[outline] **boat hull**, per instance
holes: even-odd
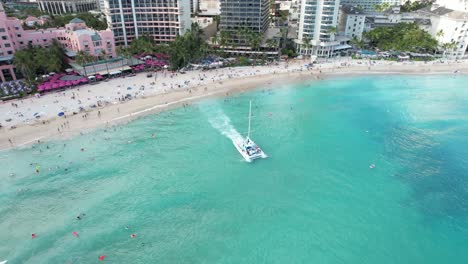
[[[250,155],[242,148],[243,142],[237,142],[233,141],[234,146],[235,146],[238,151],[247,162],[251,162],[256,159],[261,158],[267,158],[268,156],[261,150],[259,151],[261,152],[253,155]],[[255,144],[251,139],[250,141],[254,144]]]

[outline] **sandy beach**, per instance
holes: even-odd
[[[389,74],[455,74],[466,74],[468,70],[468,61],[446,63],[434,62],[429,63],[419,62],[398,62],[379,61],[373,62],[356,60],[343,59],[320,63],[309,70],[306,66],[307,61],[282,62],[277,65],[248,67],[224,68],[206,71],[191,71],[184,73],[159,72],[148,78],[144,72],[132,77],[118,78],[92,85],[87,85],[65,91],[45,94],[39,98],[31,97],[0,103],[0,124],[4,127],[0,128],[0,150],[25,146],[41,141],[52,139],[64,139],[80,133],[85,133],[93,129],[126,122],[147,114],[156,113],[172,107],[180,106],[206,97],[223,96],[263,87],[267,88],[313,79],[329,78],[334,75]],[[58,117],[58,112],[65,112],[65,117]],[[124,100],[127,95],[131,96],[132,100]],[[35,118],[38,114],[41,118]]]

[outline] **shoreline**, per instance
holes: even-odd
[[[309,70],[304,70],[303,66],[304,62],[294,64],[282,65],[270,67],[266,66],[259,66],[251,68],[234,69],[241,73],[235,78],[220,78],[211,82],[207,79],[204,84],[196,84],[169,91],[161,88],[156,88],[155,93],[148,96],[142,95],[135,99],[119,103],[115,102],[86,111],[87,118],[83,118],[83,112],[75,115],[70,115],[66,118],[53,117],[41,121],[46,123],[36,122],[32,124],[18,124],[16,129],[1,128],[0,133],[0,151],[28,146],[38,142],[42,142],[50,140],[65,140],[81,133],[85,133],[111,125],[117,125],[129,122],[141,117],[165,111],[204,99],[228,96],[245,92],[264,87],[276,87],[282,84],[290,84],[332,78],[339,76],[346,76],[350,77],[364,75],[442,75],[453,74],[454,70],[459,70],[461,75],[468,73],[468,63],[444,64],[417,64],[387,63],[379,65],[365,65],[338,66],[334,64],[320,64]],[[148,80],[143,76],[147,73],[139,73],[139,78],[123,80],[115,79],[103,85],[111,86],[109,89],[115,89],[114,85],[118,83],[140,81],[140,84]],[[31,103],[39,109],[50,106],[43,102],[49,102],[59,96],[60,93],[46,95],[47,99],[38,98],[36,102],[31,99]],[[99,89],[99,85],[92,86],[88,85],[75,89],[71,89],[62,93],[65,98],[66,92],[74,94],[87,89]],[[176,75],[173,81],[190,80],[204,72],[192,72],[191,75]],[[222,68],[225,70],[216,71],[217,76],[229,75],[229,68]],[[14,107],[10,106],[9,111],[14,111]],[[265,72],[257,75],[260,70]],[[29,106],[28,111],[31,106],[25,104],[25,108]],[[8,143],[10,138],[13,144]]]

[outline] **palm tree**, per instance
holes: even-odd
[[[89,61],[89,55],[83,51],[81,49],[79,52],[78,50],[76,57],[75,55],[75,60],[77,64],[81,65],[84,71],[85,77],[87,77],[86,65]]]
[[[436,33],[436,37],[439,38],[444,36],[444,33],[443,29],[441,29]]]
[[[105,64],[108,75],[109,75],[108,61],[106,60],[108,60],[108,56],[105,49],[102,49],[101,52],[102,59],[105,60]]]
[[[385,11],[390,8],[390,4],[388,3],[383,3],[381,4],[377,4],[373,6],[375,11],[376,11],[380,13],[384,12]]]
[[[260,33],[254,32],[250,32],[247,37],[248,37],[248,41],[252,51],[259,51],[260,45],[261,47],[262,36]],[[256,64],[256,61],[257,55],[258,54],[254,53],[254,64]]]
[[[332,26],[328,28],[327,33],[332,34],[330,35],[334,35],[338,33],[337,27]]]
[[[278,43],[276,39],[269,39],[266,41],[266,45],[269,47],[267,48],[274,49],[278,47]]]
[[[59,42],[55,39],[53,39],[51,45],[49,49],[49,54],[46,67],[49,72],[59,72],[64,69],[64,64],[63,59],[65,54],[64,50]]]
[[[47,71],[47,66],[46,64],[48,60],[48,55],[49,57],[47,50],[42,48],[38,48],[34,49],[34,56],[33,58],[34,64],[38,66],[42,73],[46,73]]]
[[[221,16],[217,15],[213,17],[213,21],[216,23],[216,27],[217,31],[219,30],[220,18],[220,17]]]
[[[117,48],[117,53],[123,57],[128,61],[130,58],[130,64],[133,65],[133,58],[132,53],[129,48],[123,47],[124,46],[120,46],[118,47]],[[122,71],[124,66],[124,61],[122,59]]]
[[[215,45],[219,44],[219,37],[217,34],[213,36],[211,40],[211,42],[214,46]]]
[[[226,46],[228,44],[230,37],[230,33],[227,31],[221,31],[220,34],[220,38],[219,43],[221,47]]]
[[[357,48],[358,48],[362,49],[364,45],[364,44],[363,40],[360,40],[355,36],[351,39],[350,44],[352,45]]]
[[[302,39],[301,50],[302,48],[306,50],[306,53],[308,53],[308,49],[309,50],[311,46],[311,45],[310,41],[311,42],[310,38],[306,37],[305,37]]]
[[[20,69],[23,75],[30,84],[31,82],[34,77],[34,64],[31,59],[31,51],[33,50],[26,49],[25,50],[21,50],[15,53],[13,60],[13,64],[14,64],[16,68]]]
[[[452,51],[457,47],[457,43],[454,41],[450,41],[452,42],[445,43],[441,45],[441,48],[444,49],[443,56],[444,57],[447,51]]]
[[[436,36],[440,43],[442,43],[442,38],[443,40],[444,33],[443,29],[440,29],[436,34]],[[445,56],[445,51],[444,54]]]

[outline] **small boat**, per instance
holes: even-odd
[[[249,111],[249,115],[248,130],[247,137],[244,139],[236,141],[233,141],[233,143],[236,148],[243,157],[247,162],[251,162],[256,159],[261,158],[266,158],[268,157],[256,143],[250,138],[251,118],[251,100],[250,102]]]

